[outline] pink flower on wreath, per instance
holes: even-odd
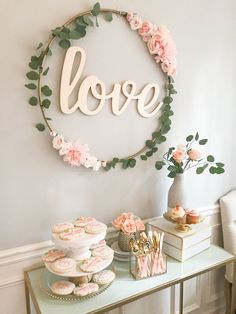
[[[76,166],[78,167],[85,162],[86,158],[88,154],[88,149],[87,145],[82,145],[77,142],[75,143],[70,143],[65,143],[63,147],[60,149],[59,154],[62,155],[63,155],[63,160],[72,166]]]
[[[195,161],[199,159],[200,159],[201,155],[200,151],[199,151],[195,149],[192,149],[187,152],[188,156],[191,160]]]
[[[130,22],[131,22],[132,19],[133,21],[134,15],[132,12],[129,12],[126,16],[127,21]]]
[[[145,230],[145,226],[141,220],[142,219],[138,219],[134,221],[136,222],[135,223],[137,231],[144,231]]]
[[[137,232],[136,231],[136,227],[135,223],[133,219],[126,219],[123,224],[121,229],[125,234],[129,234]]]
[[[141,28],[142,26],[142,21],[139,17],[135,16],[134,17],[130,22],[130,26],[132,30],[136,30]]]
[[[60,135],[58,135],[54,137],[52,143],[53,143],[53,147],[58,150],[62,148],[65,142],[64,139],[64,137]]]
[[[185,156],[185,152],[181,150],[176,150],[172,153],[172,157],[177,163],[181,163],[183,160]]]
[[[153,31],[154,26],[153,25],[152,23],[148,21],[144,21],[142,24],[141,29],[140,27],[138,33],[139,31],[139,33],[142,37],[144,36],[151,35]]]

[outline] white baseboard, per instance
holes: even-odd
[[[22,289],[24,277],[23,272],[24,270],[40,263],[41,263],[41,256],[48,250],[53,247],[53,241],[43,241],[45,242],[31,244],[6,250],[0,251],[0,300],[1,298],[1,293],[6,289],[10,290],[13,289],[15,290],[17,286]],[[220,215],[219,204],[214,204],[209,206],[205,206],[198,209],[201,213],[209,222],[212,227],[213,234],[218,234],[220,231]],[[113,227],[109,227],[107,234],[107,241],[113,241],[117,236],[117,232]],[[201,303],[200,306],[197,301],[195,304],[188,305],[186,309],[188,313],[193,313],[201,307]],[[11,303],[12,295],[9,295],[9,300],[4,300],[7,306],[12,306]],[[23,312],[12,309],[12,313],[17,313],[15,312],[23,313]],[[150,219],[146,219],[145,222],[152,220]],[[174,298],[172,301],[176,304]],[[214,301],[218,301],[214,297]],[[26,307],[22,305],[23,309]],[[21,302],[25,302],[22,299]],[[175,292],[176,298],[177,296]]]

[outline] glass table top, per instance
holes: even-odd
[[[172,258],[168,257],[167,273],[162,275],[141,280],[135,280],[129,272],[129,263],[113,261],[113,266],[117,277],[110,287],[99,295],[95,296],[92,298],[81,302],[56,300],[49,297],[40,289],[39,281],[42,276],[45,276],[45,272],[48,272],[44,267],[29,271],[28,274],[30,283],[34,297],[42,314],[61,314],[59,313],[75,314],[96,313],[109,310],[113,308],[132,301],[148,294],[162,289],[178,283],[184,279],[188,279],[201,273],[221,266],[231,261],[235,261],[236,257],[217,246],[211,244],[210,248],[182,263]]]

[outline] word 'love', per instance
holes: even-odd
[[[85,78],[78,88],[78,94],[77,101],[71,106],[69,106],[69,97],[74,90],[82,74],[85,65],[86,57],[85,51],[79,47],[72,47],[68,49],[66,53],[62,71],[60,91],[60,105],[62,112],[68,114],[72,113],[79,108],[81,112],[87,115],[97,115],[102,109],[106,100],[110,99],[112,111],[117,116],[122,114],[132,100],[136,100],[137,109],[140,115],[144,117],[150,117],[156,114],[160,108],[162,104],[161,102],[157,102],[160,90],[158,85],[154,83],[150,83],[144,86],[140,93],[136,93],[136,84],[132,81],[126,81],[122,84],[115,83],[111,92],[106,95],[106,88],[104,82],[100,80],[95,76],[92,75]],[[71,79],[73,66],[77,52],[80,53],[80,60],[78,68],[73,79]],[[94,98],[98,100],[96,108],[91,109],[87,106],[89,91]],[[126,99],[121,107],[119,104],[120,102],[121,92]]]

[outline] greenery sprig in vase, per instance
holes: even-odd
[[[195,147],[196,144],[201,146],[206,144],[208,140],[206,139],[200,139],[198,132],[194,135],[190,135],[186,137],[186,144],[179,145],[176,147],[170,147],[167,152],[163,155],[163,159],[155,163],[155,168],[158,170],[162,169],[163,166],[167,166],[169,172],[167,177],[175,178],[177,174],[182,174],[187,171],[193,168],[196,168],[196,173],[199,174],[203,173],[207,168],[210,174],[221,174],[225,172],[223,162],[215,162],[215,157],[211,154],[203,157],[201,152],[197,149]]]

